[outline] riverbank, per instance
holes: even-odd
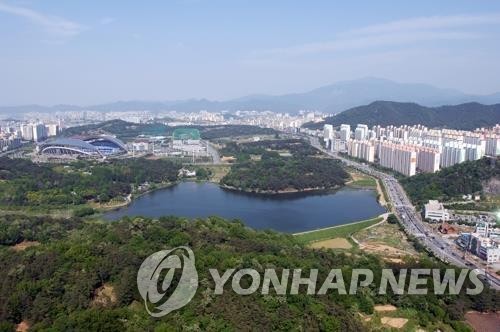
[[[386,197],[386,194],[383,189],[381,185],[379,180],[373,177],[366,174],[360,172],[351,168],[346,169],[352,179],[350,181],[346,182],[346,186],[349,186],[353,188],[368,189],[372,189],[377,191],[377,197],[378,203],[382,206],[386,207],[388,205]]]
[[[159,184],[155,184],[155,187],[135,194],[133,193],[128,195],[123,203],[119,203],[111,205],[95,205],[95,207],[92,203],[88,203],[90,207],[94,208],[100,212],[106,212],[120,209],[129,206],[134,200],[143,196],[159,190],[168,188],[176,185],[182,181],[174,181],[176,182],[171,182]]]
[[[321,187],[313,188],[308,188],[300,189],[291,188],[283,190],[276,191],[260,190],[248,190],[225,185],[221,184],[217,184],[223,189],[234,191],[254,194],[265,195],[282,195],[297,193],[326,193],[333,192],[344,187],[345,186],[337,186],[330,188]]]
[[[340,225],[323,228],[309,231],[301,232],[293,234],[300,242],[306,243],[310,243],[317,242],[322,240],[326,240],[338,238],[350,238],[352,234],[353,234],[363,229],[376,224],[380,222],[384,221],[384,215],[380,215],[380,216],[366,220]]]

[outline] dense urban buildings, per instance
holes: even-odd
[[[350,156],[370,162],[374,162],[408,176],[414,175],[418,172],[431,173],[435,172],[442,168],[449,167],[465,161],[481,159],[484,155],[495,156],[500,156],[500,125],[489,129],[479,128],[474,131],[463,131],[447,129],[430,129],[422,125],[410,126],[390,126],[386,127],[374,126],[370,130],[365,124],[358,124],[356,128],[352,133],[349,125],[343,124],[336,131],[333,125],[324,125],[323,136],[325,143],[331,151],[346,153]],[[306,128],[304,131],[309,132]]]
[[[296,114],[280,113],[269,111],[238,111],[234,112],[222,111],[215,111],[211,112],[205,111],[188,112],[170,111],[125,111],[121,112],[111,111],[70,111],[46,113],[32,112],[21,114],[16,120],[10,119],[0,119],[0,127],[7,126],[21,132],[24,140],[33,141],[33,127],[42,123],[45,127],[44,132],[48,137],[53,136],[63,127],[70,127],[95,123],[116,119],[120,119],[132,123],[160,122],[172,126],[205,125],[251,125],[291,132],[298,131],[301,126],[308,122],[320,122],[327,114],[306,110],[300,111]],[[31,119],[37,119],[34,123]],[[38,135],[40,137],[45,135]]]
[[[461,233],[457,241],[458,244],[465,250],[479,257],[488,263],[488,264],[500,262],[500,231],[498,228],[490,226],[487,222],[476,223],[475,231],[471,233]]]

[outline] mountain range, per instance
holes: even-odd
[[[430,127],[452,128],[454,129],[471,130],[482,127],[490,127],[500,123],[500,104],[489,105],[485,105],[473,102],[450,106],[428,107],[413,103],[406,103],[387,101],[377,101],[367,105],[355,107],[335,115],[325,118],[324,122],[314,123],[310,123],[303,125],[306,127],[320,129],[325,124],[330,124],[337,126],[344,124],[349,124],[352,128],[361,123],[369,126],[378,125],[384,126],[393,125],[397,126],[404,125],[412,125],[421,124]]]
[[[339,82],[302,93],[295,93],[280,95],[249,95],[244,97],[223,101],[213,101],[205,99],[192,99],[173,101],[121,101],[105,104],[87,106],[65,105],[46,106],[36,105],[8,106],[0,107],[0,114],[7,114],[12,115],[29,112],[80,111],[131,111],[135,110],[162,111],[179,111],[183,112],[204,110],[211,111],[266,110],[277,112],[288,112],[293,113],[303,110],[312,110],[335,114],[350,108],[371,103],[380,100],[386,100],[398,102],[411,102],[430,107],[434,106],[458,104],[472,102],[487,104],[500,103],[500,93],[488,95],[471,95],[452,89],[444,89],[425,84],[400,83],[380,78],[364,78],[356,80]]]

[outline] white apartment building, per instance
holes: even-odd
[[[487,155],[494,156],[499,156],[500,154],[500,136],[495,134],[491,134],[491,135],[486,136],[485,148],[485,152]]]
[[[40,123],[33,126],[33,139],[35,142],[39,142],[46,138],[47,138],[47,129],[44,124]]]
[[[355,130],[355,132],[354,136],[356,140],[364,140],[368,138],[368,126],[363,124],[358,124]]]
[[[343,123],[340,127],[340,139],[345,142],[350,138],[351,134],[351,132],[350,125],[344,124]]]
[[[485,149],[483,145],[467,144],[464,145],[465,153],[465,160],[468,161],[476,160],[481,159],[484,155],[484,151]]]
[[[410,126],[392,126],[382,127],[376,124],[370,131],[365,124],[358,124],[354,132],[354,138],[351,142],[351,133],[349,124],[342,124],[339,133],[334,132],[333,136],[340,137],[341,141],[346,142],[346,148],[349,155],[366,160],[371,161],[372,145],[374,149],[374,159],[378,158],[382,166],[390,168],[408,176],[415,175],[415,168],[422,172],[435,172],[442,168],[449,167],[459,163],[481,159],[485,154],[495,156],[500,154],[500,126],[498,125],[491,129],[482,128],[471,131],[444,129],[429,129],[422,125]],[[336,142],[336,147],[330,147],[334,151],[342,151]],[[330,128],[324,128],[325,135],[330,135]],[[371,143],[366,145],[365,141]]]
[[[441,154],[440,154],[439,150],[431,148],[423,147],[418,148],[417,163],[417,167],[421,172],[432,173],[436,172],[439,170]]]
[[[29,141],[33,140],[33,126],[30,124],[25,124],[21,125],[21,133],[22,139]]]
[[[444,144],[443,149],[441,156],[440,166],[443,168],[453,166],[454,164],[461,163],[465,161],[465,150],[462,143],[456,142],[449,142]]]
[[[325,124],[324,127],[323,131],[323,135],[325,142],[329,142],[328,141],[333,139],[334,137],[334,130],[332,125],[330,124]]]
[[[416,172],[417,156],[415,149],[402,145],[390,143],[380,143],[379,155],[380,165],[394,170],[407,176],[415,175]]]
[[[346,145],[347,145],[347,149],[348,155],[354,157],[370,162],[375,162],[375,147],[372,141],[365,140],[363,141],[353,140],[349,140]]]
[[[451,218],[450,217],[448,210],[444,208],[443,204],[436,200],[429,200],[429,201],[424,207],[425,219],[429,219],[437,221],[447,221]]]
[[[48,137],[57,136],[59,133],[59,125],[57,124],[49,124],[47,125],[46,126],[47,131],[47,135]]]
[[[330,148],[332,152],[345,152],[346,150],[346,142],[338,138],[334,138],[331,140],[331,144]]]

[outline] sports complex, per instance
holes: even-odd
[[[110,156],[123,154],[127,152],[126,145],[120,140],[111,136],[87,136],[89,137],[77,138],[59,138],[41,143],[37,148],[39,154],[47,156],[56,156],[91,157],[100,158]]]

